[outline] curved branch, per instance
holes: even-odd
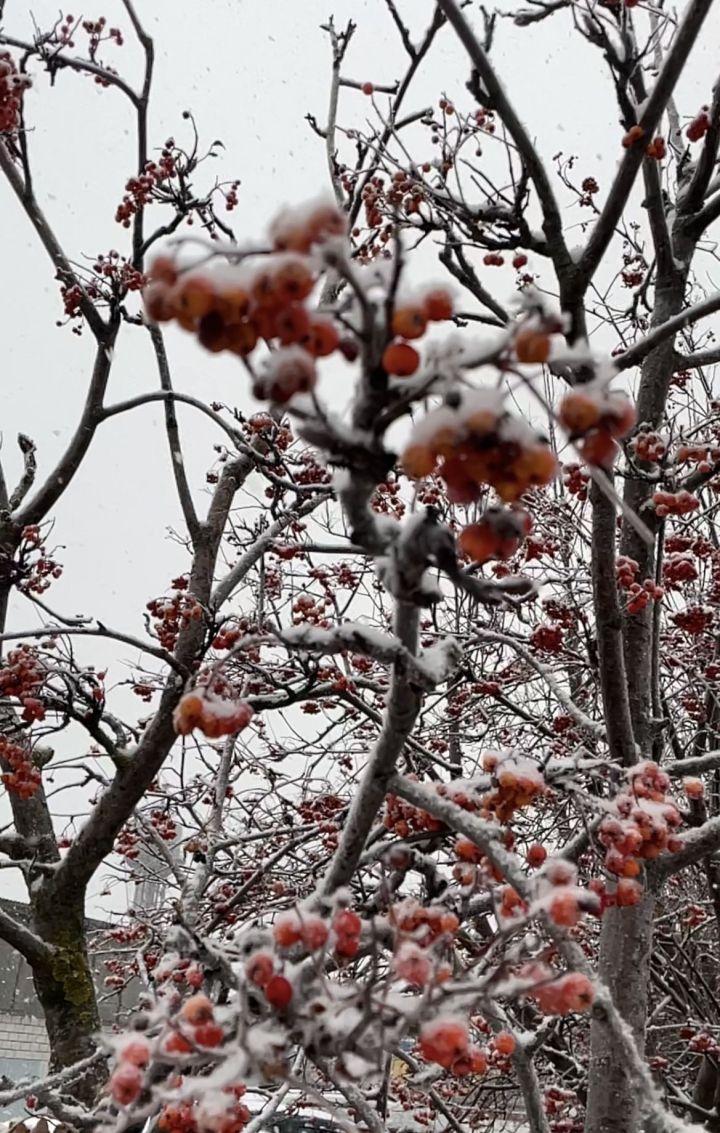
[[[702,301],[686,308],[681,313],[670,318],[655,328],[646,336],[613,360],[620,371],[636,365],[659,345],[680,331],[720,309],[720,290]],[[678,356],[678,365],[685,360]]]
[[[626,150],[602,210],[577,268],[579,283],[583,290],[587,287],[613,238],[644,158],[647,144],[656,129],[668,102],[714,0],[691,0],[665,58],[664,64],[653,89],[637,121],[643,132],[642,136]]]
[[[543,227],[553,261],[558,269],[565,271],[572,263],[564,240],[560,211],[543,163],[525,128],[515,111],[487,55],[455,0],[437,0],[438,6],[454,29],[465,49],[489,99],[489,103],[498,114],[508,131],[528,172],[539,198],[543,215]]]

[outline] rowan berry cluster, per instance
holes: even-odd
[[[720,448],[706,444],[698,445],[682,445],[678,447],[675,458],[678,463],[693,463],[697,464],[698,471],[706,474],[711,472],[714,465],[720,463]]]
[[[253,714],[250,704],[246,700],[226,699],[217,695],[206,688],[199,687],[183,696],[173,712],[173,724],[177,734],[185,736],[197,729],[210,739],[215,739],[240,732],[249,724]]]
[[[673,623],[686,633],[692,636],[699,636],[706,633],[714,621],[714,614],[712,609],[698,605],[694,605],[671,616]]]
[[[28,644],[23,644],[9,652],[4,662],[0,667],[0,695],[17,699],[23,708],[23,718],[27,721],[42,720],[46,713],[39,696],[47,676],[47,668],[34,647]]]
[[[394,832],[401,838],[405,838],[411,833],[417,833],[421,832],[434,833],[443,829],[443,824],[437,819],[423,809],[415,807],[411,804],[389,793],[386,797],[386,812],[383,820],[385,828]]]
[[[666,555],[663,561],[663,582],[666,587],[676,587],[683,583],[696,581],[698,577],[698,572],[692,552],[674,552]]]
[[[134,215],[142,210],[156,197],[161,186],[178,175],[178,163],[180,159],[180,152],[176,147],[174,139],[169,138],[162,149],[159,161],[149,160],[145,165],[143,172],[128,179],[122,200],[116,211],[115,220],[125,228],[129,228]]]
[[[667,454],[667,445],[664,439],[656,432],[650,430],[642,429],[635,434],[629,442],[629,447],[634,453],[637,458],[648,463],[658,463]]]
[[[487,1072],[488,1064],[487,1055],[483,1049],[471,1043],[468,1025],[464,1019],[442,1016],[427,1023],[422,1027],[419,1038],[419,1050],[425,1060],[438,1064],[458,1077],[469,1075],[481,1076]]]
[[[502,823],[507,823],[518,810],[529,806],[548,790],[542,774],[535,763],[526,758],[509,753],[487,752],[483,757],[483,769],[491,775],[491,790],[482,796],[481,811],[482,816],[492,816]]]
[[[284,403],[297,392],[308,392],[316,383],[315,360],[344,347],[333,319],[312,313],[305,304],[315,285],[318,271],[310,253],[328,240],[345,234],[345,217],[334,204],[318,201],[278,216],[270,229],[273,254],[257,257],[257,264],[226,265],[216,271],[181,271],[175,261],[166,256],[158,257],[150,269],[150,282],[144,294],[147,316],[156,322],[177,321],[180,326],[196,335],[200,344],[213,353],[227,351],[247,358],[261,339],[277,345],[264,373],[255,379],[254,396]]]
[[[594,988],[589,978],[582,973],[572,972],[558,976],[547,964],[537,961],[532,961],[521,966],[516,973],[516,978],[528,985],[527,995],[534,1000],[543,1014],[563,1016],[573,1013],[580,1013],[588,1011],[594,1001]]]
[[[41,774],[32,764],[28,748],[13,741],[5,735],[0,735],[0,765],[5,769],[0,777],[5,789],[22,799],[27,799],[33,796],[41,785]]]
[[[563,465],[563,482],[565,486],[570,494],[576,496],[579,502],[585,502],[588,497],[588,488],[590,480],[589,474],[578,464],[574,463]]]
[[[642,584],[636,581],[639,565],[634,559],[626,556],[619,556],[616,562],[616,574],[618,585],[628,594],[627,611],[630,615],[638,613],[646,607],[650,600],[659,601],[666,595],[664,589],[649,578],[645,579]]]
[[[48,551],[41,529],[37,524],[24,527],[17,555],[17,572],[19,576],[16,586],[22,593],[41,594],[46,592],[54,581],[61,577],[64,570]]]
[[[573,439],[582,438],[579,450],[586,463],[603,467],[611,466],[617,454],[616,440],[625,437],[635,424],[635,409],[623,394],[610,393],[604,385],[589,383],[573,390],[564,397],[559,407],[558,416],[561,423]]]
[[[688,514],[700,507],[700,500],[694,495],[686,490],[682,490],[675,493],[658,490],[652,495],[652,502],[659,518],[664,518],[668,516],[680,516]]]
[[[698,113],[692,120],[687,127],[685,132],[689,141],[694,142],[701,140],[707,132],[710,126],[710,106],[704,105]]]
[[[479,564],[483,564],[493,559],[508,560],[516,554],[524,538],[528,536],[532,528],[532,516],[526,511],[517,507],[490,507],[485,512],[481,520],[464,528],[459,536],[458,545],[461,551]]]
[[[186,592],[188,583],[184,577],[173,580],[174,591],[170,597],[154,599],[147,603],[147,609],[154,619],[153,632],[159,642],[166,650],[171,651],[175,648],[180,633],[190,622],[201,619],[203,615],[202,608],[192,594]]]
[[[604,818],[599,829],[598,838],[606,850],[604,864],[608,872],[620,878],[633,879],[641,873],[641,861],[655,859],[664,851],[674,852],[682,846],[676,832],[682,821],[679,811],[667,794],[670,783],[669,777],[654,762],[646,761],[629,772],[629,783],[627,789],[618,793],[612,804],[612,813]],[[640,886],[623,886],[617,904],[634,904],[640,899]]]
[[[18,71],[16,63],[8,52],[0,52],[0,134],[14,132],[20,127],[22,108],[22,102],[25,91],[33,84],[29,76]]]
[[[558,624],[554,625],[540,624],[534,628],[530,636],[529,642],[533,650],[547,654],[557,654],[561,652],[564,646],[564,635],[562,626]]]
[[[449,292],[443,288],[433,288],[416,298],[406,296],[397,300],[391,322],[391,331],[394,337],[384,350],[381,363],[388,374],[402,378],[411,376],[420,366],[420,354],[410,342],[422,337],[426,332],[429,323],[450,320],[453,314],[453,303]]]
[[[490,485],[504,502],[515,502],[530,488],[548,485],[556,473],[557,461],[546,441],[533,431],[528,424],[504,411],[499,397],[492,391],[473,391],[463,394],[457,406],[447,404],[427,414],[416,426],[402,457],[403,467],[409,476],[419,479],[437,471],[446,484],[449,499],[456,503],[472,503],[479,499],[486,485]]]

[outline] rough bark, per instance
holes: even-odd
[[[94,983],[86,947],[84,923],[84,895],[70,903],[57,903],[50,894],[41,890],[32,899],[32,927],[51,948],[49,960],[33,965],[33,983],[42,1008],[51,1051],[49,1070],[53,1072],[74,1064],[92,1055],[96,1048],[95,1036],[100,1032],[100,1020]],[[93,1105],[106,1076],[105,1064],[100,1061],[72,1084],[71,1092],[76,1099],[88,1105]]]
[[[603,917],[600,942],[599,979],[605,983],[617,1008],[631,1027],[640,1050],[644,1048],[645,1022],[647,1011],[650,957],[656,896],[656,889],[648,878],[642,902],[636,907],[608,909]],[[611,1029],[596,1020],[591,1029],[591,1050],[587,1108],[586,1133],[635,1133],[639,1128],[638,1097],[637,1086],[619,1050]]]

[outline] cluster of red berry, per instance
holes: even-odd
[[[0,133],[11,133],[17,130],[20,124],[22,107],[22,101],[24,93],[32,84],[30,77],[19,72],[15,63],[9,53],[0,51]]]
[[[481,520],[464,528],[459,536],[458,544],[461,551],[479,564],[483,564],[493,559],[508,560],[516,554],[523,539],[527,537],[532,529],[532,516],[526,511],[518,507],[490,507],[485,512]]]
[[[4,664],[0,668],[0,696],[12,697],[20,701],[23,709],[22,717],[28,722],[45,719],[45,709],[39,695],[47,675],[46,667],[34,647],[28,644],[23,644],[9,652]]]
[[[629,442],[629,447],[634,453],[637,458],[648,463],[657,463],[667,454],[667,445],[664,439],[656,432],[641,428]]]
[[[563,482],[569,493],[575,496],[581,502],[585,502],[588,497],[588,487],[590,480],[589,474],[578,463],[571,463],[563,466]]]
[[[209,739],[216,739],[239,732],[249,725],[254,712],[247,700],[225,699],[212,693],[205,687],[186,693],[180,700],[173,713],[173,724],[177,734],[185,736],[198,729]]]
[[[616,562],[616,574],[618,585],[627,592],[628,597],[627,606],[627,612],[632,615],[638,613],[645,608],[650,600],[661,601],[665,595],[664,589],[649,578],[645,579],[642,584],[635,580],[640,566],[634,559],[626,556],[619,556]]]
[[[18,572],[21,576],[17,582],[17,588],[24,593],[42,594],[48,590],[53,581],[61,577],[63,568],[48,552],[41,529],[38,525],[30,525],[23,528],[20,546],[18,550]]]
[[[714,621],[714,614],[712,610],[699,605],[693,605],[684,610],[672,615],[672,621],[680,629],[692,636],[698,636],[706,633]]]
[[[157,257],[150,271],[150,283],[144,292],[147,315],[156,322],[176,320],[180,326],[196,335],[200,344],[212,352],[228,351],[243,357],[250,355],[260,340],[274,341],[282,348],[275,351],[266,372],[255,380],[254,395],[284,404],[294,393],[310,391],[316,383],[315,358],[327,356],[338,348],[357,353],[355,342],[342,340],[332,319],[309,312],[304,302],[313,290],[317,275],[309,253],[318,245],[345,232],[345,216],[333,203],[317,202],[280,215],[269,229],[274,252],[254,267],[246,263],[235,268],[227,266],[217,272],[183,271],[168,256]]]
[[[563,627],[559,624],[538,624],[533,630],[529,639],[529,644],[533,650],[541,653],[553,655],[562,652],[564,645],[564,636]]]
[[[128,179],[122,200],[116,211],[115,220],[125,228],[129,228],[134,215],[143,210],[163,183],[177,176],[179,152],[176,148],[174,139],[169,138],[162,149],[159,161],[150,160],[145,165],[143,172]]]
[[[482,796],[481,811],[482,817],[493,817],[503,824],[508,822],[517,811],[531,805],[535,800],[546,792],[547,788],[542,774],[535,763],[526,758],[508,753],[486,752],[483,758],[483,769],[491,775],[492,789]]]
[[[682,846],[676,832],[682,820],[679,811],[667,794],[670,783],[669,776],[651,761],[644,761],[630,772],[628,789],[618,793],[613,802],[613,813],[604,818],[599,829],[598,838],[606,850],[604,864],[609,873],[621,878],[630,879],[637,877],[641,870],[641,861],[655,859],[664,851],[674,852]],[[625,900],[626,904],[635,903],[639,898],[639,886],[635,889],[625,886],[626,896],[634,895],[636,900]]]
[[[172,581],[174,592],[170,597],[156,598],[147,603],[147,610],[155,620],[153,632],[159,642],[166,650],[171,651],[175,648],[181,630],[193,620],[199,620],[203,614],[202,608],[192,594],[187,593],[188,579],[182,576]]]
[[[573,1013],[582,1013],[590,1008],[594,1000],[594,988],[589,978],[581,973],[573,972],[554,978],[551,970],[543,964],[532,965],[534,979],[537,985],[531,994],[542,1014],[563,1016]],[[527,969],[519,975],[526,978],[529,973]]]
[[[666,555],[663,561],[663,582],[666,587],[674,588],[684,583],[696,581],[698,577],[698,572],[692,552],[674,552]]]
[[[385,828],[392,831],[401,838],[406,838],[409,834],[421,832],[434,833],[443,829],[443,823],[421,808],[416,807],[392,794],[387,794],[386,799],[386,808],[383,821]]]
[[[694,142],[701,140],[707,132],[710,126],[710,107],[704,104],[701,109],[695,117],[691,121],[686,129],[686,135],[689,141]]]
[[[428,476],[437,471],[446,484],[449,499],[456,503],[472,503],[479,499],[486,485],[492,486],[504,502],[515,502],[530,488],[548,485],[556,473],[557,461],[546,441],[538,436],[528,425],[504,412],[493,394],[486,391],[476,391],[466,394],[458,407],[446,405],[431,412],[419,422],[402,457],[403,468],[413,479]]]
[[[696,496],[685,490],[674,493],[658,490],[652,495],[652,502],[659,518],[664,518],[670,515],[682,516],[690,513],[700,507],[700,501]]]
[[[453,314],[453,305],[451,295],[443,288],[433,288],[416,300],[402,300],[397,303],[391,321],[391,329],[394,339],[386,346],[382,358],[383,367],[387,373],[399,377],[408,377],[418,369],[420,362],[420,353],[407,341],[421,338],[425,333],[429,323],[450,320]]]
[[[564,397],[559,407],[558,416],[561,423],[573,439],[583,438],[579,450],[586,463],[610,468],[618,452],[616,440],[625,437],[633,427],[636,417],[634,407],[624,395],[610,392],[605,388],[589,384],[573,390]]]
[[[0,735],[0,765],[10,769],[2,773],[0,779],[7,790],[22,799],[27,799],[33,796],[41,785],[41,774],[32,764],[30,760],[30,753],[27,748],[14,742],[8,736]]]
[[[450,1017],[440,1017],[425,1024],[420,1031],[419,1048],[424,1059],[437,1064],[448,1070],[457,1077],[462,1077],[470,1074],[480,1076],[487,1072],[488,1062],[486,1052],[480,1047],[471,1043],[468,1025],[464,1020]]]

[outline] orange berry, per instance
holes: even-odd
[[[301,304],[292,304],[278,313],[274,321],[274,329],[282,345],[289,345],[301,342],[309,333],[311,324],[310,317],[306,309]]]
[[[620,907],[627,907],[636,905],[640,903],[642,896],[642,889],[638,882],[628,878],[623,877],[617,883],[615,894],[616,904]]]
[[[437,462],[435,455],[427,445],[416,444],[408,447],[403,454],[402,459],[403,469],[407,475],[413,478],[420,478],[430,475],[435,470]]]
[[[551,345],[549,336],[543,332],[527,328],[519,330],[514,341],[515,354],[520,363],[545,363],[549,357]]]
[[[631,127],[623,137],[622,144],[624,148],[629,148],[636,142],[645,136],[645,132],[643,128],[636,124]]]
[[[178,275],[177,268],[174,260],[169,255],[160,255],[155,258],[150,266],[148,274],[150,279],[160,281],[172,285],[177,281]]]
[[[618,448],[612,436],[607,430],[598,428],[589,433],[584,439],[579,450],[584,461],[588,464],[606,468],[611,468],[618,453]]]
[[[184,1020],[193,1025],[209,1022],[213,1019],[214,1010],[211,1001],[203,994],[199,993],[186,1000],[181,1007],[180,1014]]]
[[[174,318],[176,313],[172,291],[166,282],[159,280],[150,284],[143,290],[143,298],[145,311],[149,319],[156,323],[168,322]]]
[[[226,332],[227,349],[243,357],[249,355],[257,345],[258,335],[256,328],[251,322],[246,321],[228,326]]]
[[[293,997],[293,991],[292,986],[286,978],[280,975],[275,975],[269,980],[264,989],[265,998],[270,1005],[277,1010],[285,1010],[289,1005]]]
[[[427,317],[422,306],[409,305],[395,310],[392,321],[392,328],[393,334],[406,339],[415,339],[421,337],[425,332],[427,325]]]
[[[458,545],[462,551],[476,562],[482,564],[498,556],[498,539],[496,534],[487,523],[477,523],[465,527],[458,538]]]
[[[453,303],[452,298],[449,292],[441,288],[437,288],[426,293],[423,300],[423,309],[425,316],[428,321],[443,321],[451,319],[453,315]]]
[[[599,424],[602,414],[601,408],[596,398],[585,393],[580,390],[575,390],[564,397],[559,407],[558,416],[561,423],[571,435],[583,435]]]
[[[493,1045],[498,1052],[505,1055],[512,1055],[516,1048],[516,1041],[512,1035],[507,1032],[500,1032],[493,1038]]]
[[[313,289],[315,281],[308,262],[298,257],[284,257],[275,273],[275,285],[276,291],[282,302],[287,303],[301,301],[309,296]]]
[[[301,342],[304,348],[315,357],[324,357],[336,350],[340,341],[340,337],[336,327],[330,319],[320,316],[311,320],[309,330]]]
[[[687,777],[683,779],[683,789],[686,796],[691,799],[699,799],[703,797],[704,793],[704,785],[701,779],[692,777]]]
[[[201,318],[215,308],[217,299],[214,288],[208,279],[198,276],[188,276],[181,279],[176,288],[176,302],[180,312],[193,320]]]
[[[400,377],[406,377],[412,375],[417,370],[420,363],[420,357],[417,351],[412,346],[405,342],[392,342],[386,348],[382,357],[382,364],[387,373]]]
[[[604,415],[609,431],[614,437],[621,438],[626,436],[635,424],[636,418],[636,409],[627,398],[615,396],[612,401],[607,411]]]
[[[204,700],[196,693],[186,693],[176,707],[173,714],[173,724],[177,735],[189,735],[200,723],[204,713]]]
[[[555,924],[571,927],[577,924],[580,918],[580,912],[576,896],[572,891],[560,890],[553,897],[549,906],[549,916]]]
[[[544,864],[547,857],[547,850],[540,844],[535,843],[528,848],[526,859],[528,865],[532,868],[537,868]]]

